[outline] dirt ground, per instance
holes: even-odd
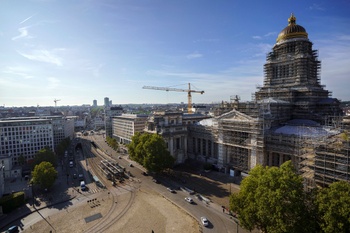
[[[137,233],[152,232],[152,229],[155,233],[162,232],[186,232],[190,233],[201,232],[201,228],[197,221],[183,210],[178,207],[163,197],[149,190],[141,190],[136,192],[134,201],[126,213],[121,212],[126,207],[131,194],[129,193],[119,195],[116,200],[117,204],[116,209],[108,219],[117,219],[108,229],[104,229],[103,232]],[[106,220],[106,216],[114,201],[107,195],[97,198],[96,202],[92,203],[80,202],[77,206],[64,210],[37,223],[31,226],[31,228],[24,231],[28,233],[53,232],[77,232],[94,231],[94,226],[100,223],[103,224]],[[85,218],[97,214],[101,214],[102,218],[86,223]]]

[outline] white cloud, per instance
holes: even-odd
[[[189,59],[194,59],[198,58],[203,57],[203,55],[197,52],[193,52],[195,53],[189,54],[186,56],[188,60]]]
[[[55,54],[58,50],[59,51],[64,49],[56,49],[52,51],[44,50],[33,50],[30,54],[17,51],[19,54],[28,59],[31,60],[49,63],[54,64],[58,66],[62,66],[63,65],[62,60],[62,58],[61,58]]]
[[[258,39],[259,40],[265,38],[263,37],[268,37],[276,35],[276,32],[270,32],[266,33],[266,34],[262,36],[257,36],[259,35],[252,36],[253,39]]]
[[[2,72],[6,74],[10,74],[22,77],[25,79],[29,79],[34,77],[33,76],[27,73],[30,71],[25,68],[20,66],[10,66],[5,68],[4,68]]]
[[[23,28],[19,28],[18,30],[20,33],[19,35],[12,38],[12,40],[17,40],[21,38],[33,38],[30,36],[29,35],[27,28],[29,27],[21,27]]]
[[[276,35],[276,32],[269,32],[265,34],[264,37],[267,37]]]
[[[325,8],[324,8],[319,4],[314,3],[313,5],[308,8],[311,10],[325,11]]]

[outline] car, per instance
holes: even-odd
[[[133,167],[133,164],[131,163],[128,165],[131,167]]]
[[[81,191],[85,191],[86,190],[86,186],[84,181],[81,181],[80,183]]]
[[[7,233],[12,233],[19,232],[18,226],[17,225],[13,225],[15,226],[12,226],[5,231]]]
[[[122,159],[121,155],[120,157],[119,155],[118,159]]]
[[[77,178],[77,174],[75,172],[73,175],[73,179],[76,179]]]
[[[206,227],[207,226],[209,225],[209,222],[207,218],[203,216],[203,217],[200,218],[201,220],[202,225]]]
[[[152,181],[159,184],[160,182],[160,181],[156,179],[152,179]]]
[[[190,203],[192,204],[193,203],[193,199],[190,197],[186,197],[185,200]]]
[[[84,178],[83,174],[79,174],[78,176],[80,181],[84,180]]]
[[[177,192],[173,189],[169,188],[167,188],[168,191],[172,193],[176,193]]]
[[[147,176],[148,176],[148,173],[146,172],[142,172],[142,175]]]

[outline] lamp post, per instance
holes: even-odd
[[[239,227],[238,229],[239,224],[238,220],[234,218],[233,218],[236,224],[236,232],[238,233],[238,231]]]
[[[33,186],[33,182],[32,184],[30,181],[29,186],[31,190],[32,200],[32,206],[35,207],[34,204],[35,206],[35,200]]]

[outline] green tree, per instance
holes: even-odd
[[[155,134],[152,134],[148,140],[144,142],[143,148],[144,148],[146,156],[145,156],[143,164],[145,168],[149,171],[158,172],[156,173],[163,171],[164,169],[172,167],[174,163],[174,159],[170,154],[170,153],[167,149],[164,139],[159,135]]]
[[[106,138],[107,143],[115,150],[118,150],[119,146],[119,145],[116,139],[108,136]]]
[[[51,188],[54,183],[57,177],[58,172],[55,169],[51,163],[49,162],[43,161],[45,162],[41,162],[39,165],[36,165],[32,173],[32,180],[33,184],[39,185],[41,188],[46,189]]]
[[[324,188],[319,191],[316,198],[316,204],[318,208],[318,212],[321,230],[326,233],[341,233],[350,232],[350,183],[343,181],[332,183],[328,188]]]
[[[23,165],[26,164],[27,161],[26,160],[23,154],[21,154],[18,159],[18,161],[19,165]]]
[[[63,156],[65,151],[67,150],[70,145],[71,141],[72,140],[68,137],[64,139],[56,146],[55,150],[57,155],[59,156]]]
[[[167,149],[164,139],[160,135],[154,134],[148,134],[146,133],[142,134],[138,133],[132,138],[132,142],[128,146],[130,157],[137,162],[141,164],[149,171],[156,172],[160,172],[165,169],[173,166],[175,160],[170,154],[170,153]]]
[[[131,159],[143,165],[144,159],[146,155],[145,151],[143,147],[144,142],[148,140],[148,138],[152,135],[148,134],[142,134],[138,132],[132,137],[132,141],[131,142],[128,146],[128,151]]]
[[[301,176],[297,175],[292,165],[291,161],[286,161],[280,168],[274,167],[265,167],[258,165],[249,172],[249,176],[242,181],[239,193],[235,193],[230,196],[230,209],[238,214],[241,226],[249,230],[258,229],[266,233],[288,232],[289,233],[311,232],[315,229],[306,205],[305,199],[306,195],[303,189],[303,181]]]
[[[52,150],[48,147],[44,147],[43,149],[39,150],[36,154],[34,158],[34,160],[33,165],[32,163],[33,168],[37,165],[44,161],[49,162],[54,166],[57,166],[57,157]]]

